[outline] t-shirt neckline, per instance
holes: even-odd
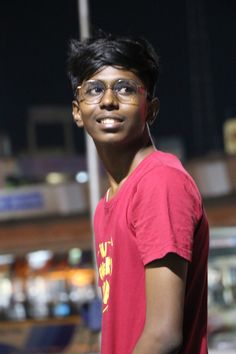
[[[108,208],[114,204],[116,202],[120,195],[123,190],[127,184],[129,184],[130,181],[138,172],[149,160],[152,156],[158,152],[158,150],[155,150],[141,160],[136,167],[131,173],[125,180],[119,188],[116,193],[111,199],[107,200],[107,195],[108,197],[110,186],[103,197],[104,206],[107,208]]]

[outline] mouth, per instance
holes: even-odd
[[[97,118],[96,121],[98,124],[104,128],[115,129],[119,127],[123,124],[124,120],[120,117],[99,117],[101,118]]]
[[[96,119],[97,123],[106,125],[109,124],[122,123],[123,121],[123,119],[119,117],[100,117],[102,118],[98,118],[97,121]]]

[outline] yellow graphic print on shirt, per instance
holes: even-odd
[[[100,263],[98,271],[99,271],[99,276],[101,280],[102,284],[101,286],[103,303],[103,312],[104,312],[108,310],[108,305],[110,293],[110,277],[112,273],[112,259],[110,255],[112,246],[113,248],[113,242],[111,237],[110,241],[103,242],[99,244],[98,251],[98,255],[100,255],[101,259],[101,263]]]

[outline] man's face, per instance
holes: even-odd
[[[119,69],[110,66],[106,66],[94,75],[88,80],[99,80],[104,83],[105,83],[106,87],[112,87],[105,90],[103,95],[99,103],[91,103],[82,98],[81,102],[73,101],[73,116],[79,128],[83,126],[88,133],[93,139],[96,144],[129,144],[142,137],[146,126],[146,122],[148,114],[149,103],[147,99],[145,90],[141,90],[134,101],[130,100],[120,102],[119,97],[116,96],[112,90],[114,83],[121,79],[126,80],[132,80],[139,85],[144,86],[141,80],[132,72],[127,70]]]

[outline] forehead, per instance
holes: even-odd
[[[89,79],[94,80],[100,80],[108,82],[112,82],[118,79],[131,79],[141,84],[142,84],[142,82],[140,78],[132,71],[120,68],[118,68],[110,66],[106,66],[104,67],[89,78]]]

